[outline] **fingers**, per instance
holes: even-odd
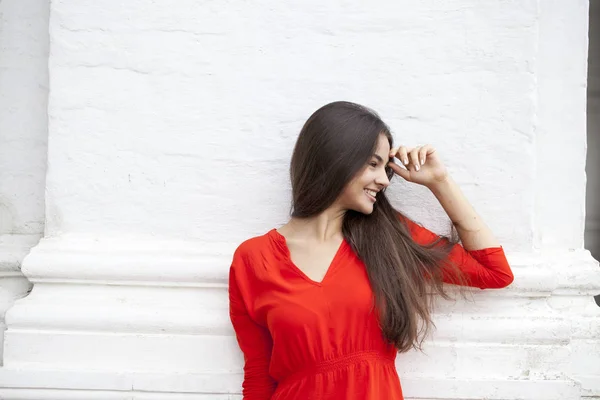
[[[410,172],[406,169],[397,164],[393,163],[394,162],[389,162],[388,165],[394,172],[395,173],[400,176],[405,180],[409,180],[410,176]]]
[[[409,164],[408,153],[408,149],[404,146],[398,146],[400,147],[395,147],[390,150],[390,157],[397,157],[405,166]]]
[[[427,145],[417,147],[410,149],[405,146],[401,146],[395,147],[390,150],[390,158],[397,157],[407,169],[404,169],[397,165],[392,163],[395,167],[391,168],[398,174],[404,177],[403,173],[407,175],[410,169],[416,172],[420,171],[420,167],[424,165],[427,159],[427,154],[432,154],[435,150],[431,145],[427,144]]]
[[[426,158],[429,151],[431,147],[430,145],[423,145],[419,150],[419,161],[421,166],[425,164]]]
[[[412,165],[415,171],[419,171],[420,167],[419,153],[420,147],[416,147],[409,152],[409,158]]]

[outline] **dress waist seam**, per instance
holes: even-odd
[[[358,351],[328,360],[326,360],[310,365],[285,377],[279,384],[281,386],[310,375],[331,371],[345,366],[354,364],[365,361],[376,361],[394,366],[394,357],[395,356],[376,351]]]

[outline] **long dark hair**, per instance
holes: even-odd
[[[368,215],[352,210],[345,212],[343,223],[343,235],[366,266],[383,334],[386,340],[395,345],[398,350],[403,352],[413,348],[420,348],[432,323],[431,312],[434,295],[448,296],[443,287],[442,276],[444,268],[452,269],[457,279],[461,278],[457,268],[448,262],[448,254],[455,242],[441,236],[436,242],[426,246],[419,245],[412,238],[402,214],[393,208],[386,196],[385,189],[379,193],[372,213]],[[393,141],[389,128],[373,110],[357,104],[348,102],[333,102],[322,107],[311,115],[302,128],[293,152],[290,170],[292,189],[292,217],[305,218],[318,215],[334,203],[346,185],[368,163],[376,149],[378,139],[381,134],[386,135],[391,149]],[[394,174],[390,168],[386,167],[390,180]]]

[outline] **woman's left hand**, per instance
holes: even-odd
[[[413,148],[408,148],[404,146],[395,147],[390,150],[390,157],[397,157],[406,168],[405,169],[393,162],[389,162],[388,164],[396,174],[410,182],[430,187],[443,182],[448,178],[448,171],[439,158],[435,149],[430,144]]]

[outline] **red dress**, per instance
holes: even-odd
[[[394,364],[397,351],[384,340],[373,305],[373,295],[364,265],[344,239],[321,283],[313,281],[292,263],[284,237],[274,229],[264,235],[247,240],[239,246],[234,255],[229,277],[230,317],[245,360],[243,390],[243,400],[398,400],[403,399],[400,383]],[[456,245],[449,256],[460,265],[471,285],[480,288],[500,288],[512,283],[513,276],[501,246],[468,252],[460,245]],[[422,244],[431,243],[438,235],[407,219],[413,239]]]

